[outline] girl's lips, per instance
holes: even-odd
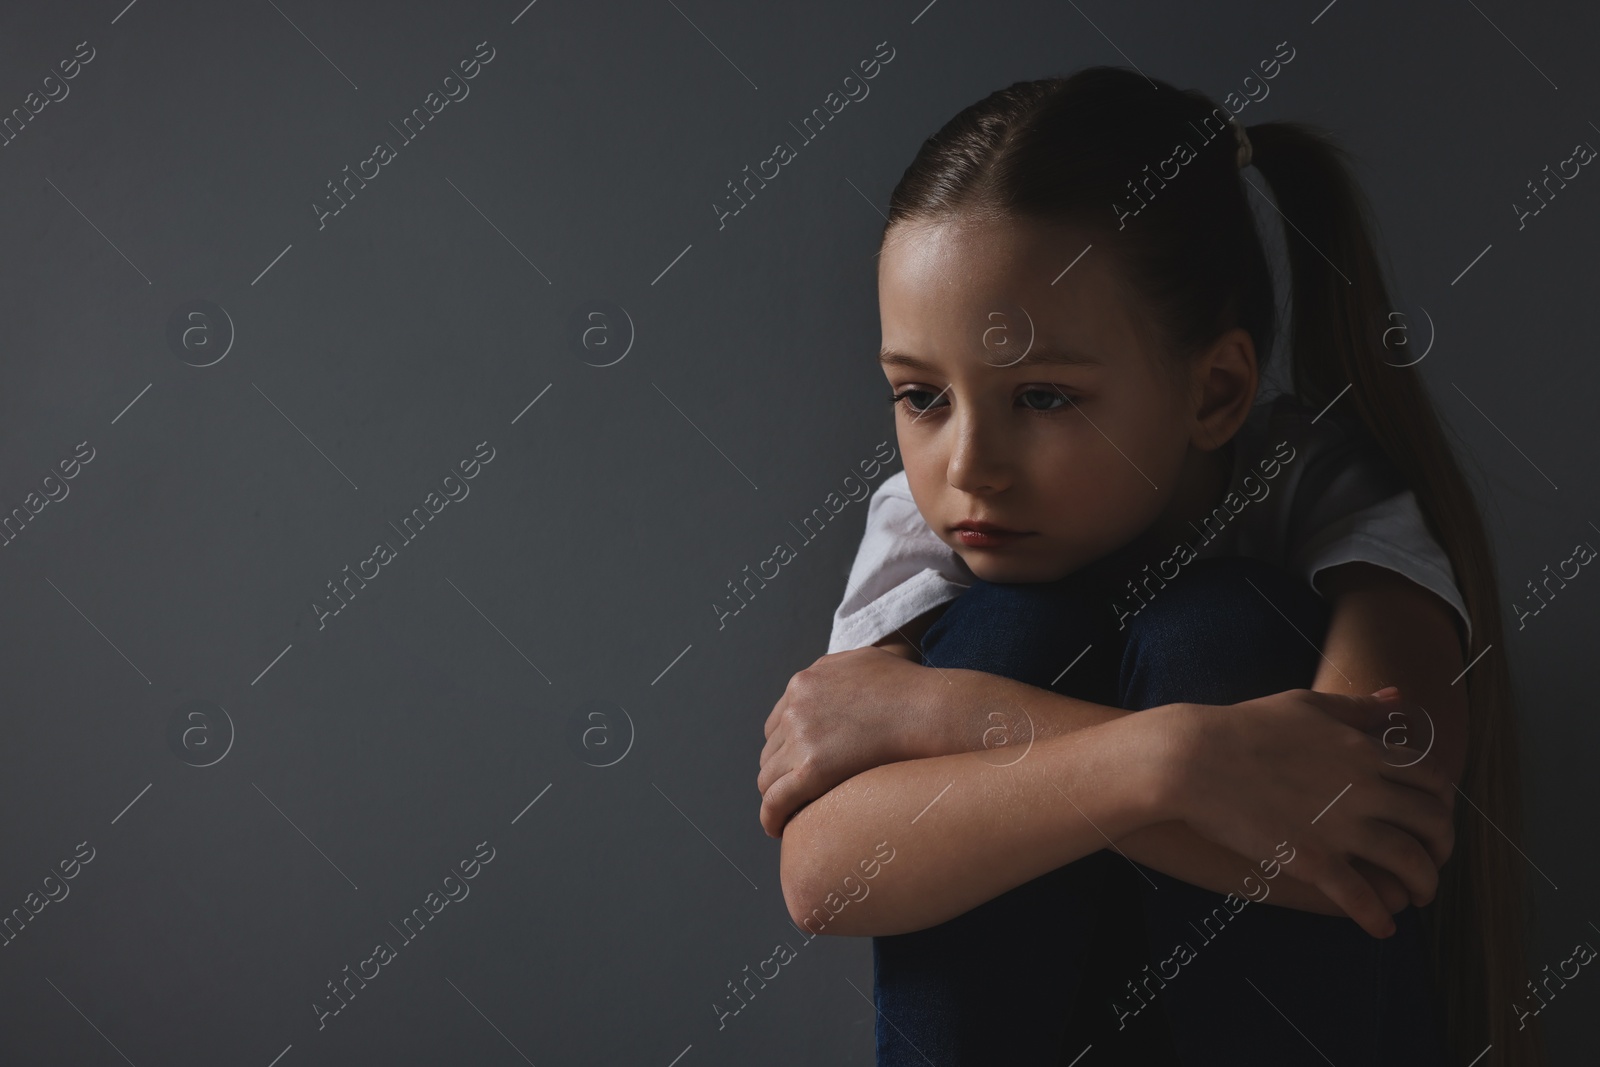
[[[1011,530],[972,530],[963,526],[956,526],[955,531],[955,539],[970,549],[1002,549],[1008,545],[1015,544],[1024,537],[1031,537],[1035,535]]]

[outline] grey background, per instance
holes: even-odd
[[[722,631],[710,606],[893,431],[872,353],[878,341],[873,256],[888,193],[921,141],[962,106],[1011,81],[1120,62],[1221,99],[1286,39],[1299,54],[1241,119],[1299,118],[1331,125],[1360,159],[1404,301],[1438,329],[1423,371],[1481,486],[1508,599],[1595,532],[1593,305],[1600,180],[1585,172],[1519,232],[1511,203],[1580,139],[1598,143],[1594,7],[1443,2],[1396,5],[819,3],[760,8],[726,2],[210,3],[11,4],[0,17],[0,112],[9,112],[85,39],[97,55],[0,154],[5,356],[0,366],[0,510],[9,512],[84,440],[96,456],[0,555],[6,706],[0,721],[0,911],[10,912],[82,840],[96,857],[0,954],[0,1062],[107,1063],[855,1063],[872,1062],[870,942],[794,936],[754,788],[764,720],[789,676],[821,654],[866,511],[853,503]],[[1509,643],[1525,721],[1536,970],[1597,933],[1590,676],[1600,580],[1581,577]],[[497,455],[428,529],[320,631],[309,604],[484,439]],[[483,840],[495,860],[322,1031],[308,1007]],[[319,232],[311,203],[485,39],[497,53],[470,86]],[[852,104],[721,231],[712,204],[884,40],[896,54]],[[221,305],[236,332],[226,359],[197,369],[167,346],[167,320],[194,298]],[[1593,1046],[1597,980],[1576,979],[1544,1013],[1560,1063]],[[625,360],[588,366],[571,322],[598,299],[624,307],[637,334]],[[785,939],[800,955],[720,1031],[712,1004]],[[168,731],[195,699],[227,709],[182,748]],[[625,708],[582,748],[587,701]]]

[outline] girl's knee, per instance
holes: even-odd
[[[1127,707],[1136,709],[1174,702],[1227,703],[1312,684],[1328,614],[1328,606],[1303,578],[1265,561],[1245,556],[1194,560],[1163,586],[1155,589],[1129,621],[1120,682]]]
[[[1087,646],[1096,646],[1102,655],[1085,658],[1092,661],[1073,665],[1073,674],[1093,674],[1097,662],[1105,679],[1103,695],[1109,697],[1118,662],[1113,620],[1109,607],[1072,582],[1007,584],[979,581],[968,588],[927,631],[923,644],[923,660],[931,666],[980,670],[1048,688]]]

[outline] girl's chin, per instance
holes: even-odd
[[[965,550],[958,553],[967,567],[978,578],[989,583],[1006,584],[1039,583],[1056,581],[1070,574],[1076,568],[1064,563],[1053,563],[1036,559],[1006,558],[1002,553]]]

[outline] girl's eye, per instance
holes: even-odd
[[[919,413],[930,410],[945,397],[945,392],[935,393],[927,390],[917,389],[907,389],[892,395],[891,403],[901,403],[909,410]]]
[[[948,389],[935,393],[929,390],[914,388],[909,388],[890,395],[891,403],[901,404],[909,410],[920,414],[948,405]],[[1040,412],[1051,412],[1062,409],[1070,403],[1070,398],[1060,389],[1035,388],[1024,390],[1019,396],[1019,401],[1029,410]]]
[[[1020,394],[1019,398],[1023,404],[1031,410],[1040,411],[1052,411],[1067,406],[1069,401],[1067,396],[1062,392],[1056,389],[1029,389]]]

